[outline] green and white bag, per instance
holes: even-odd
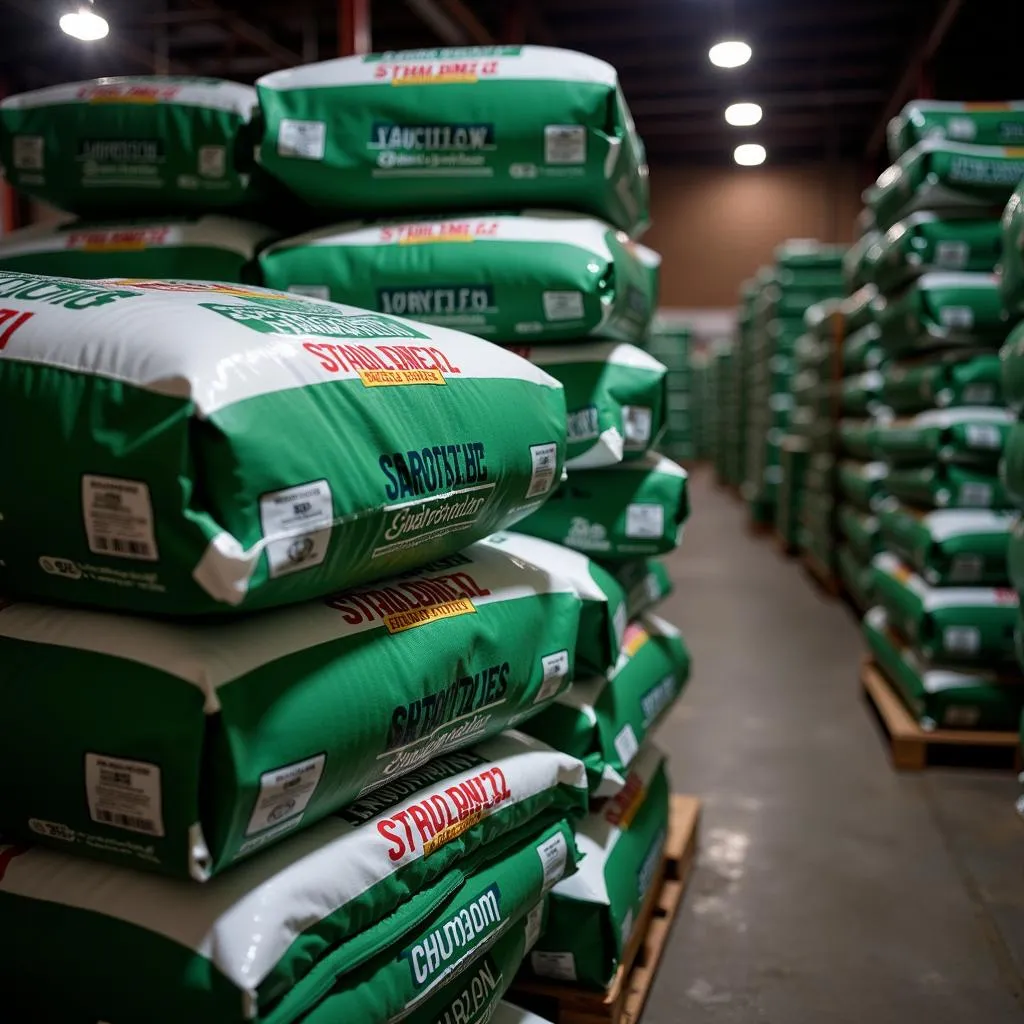
[[[889,626],[889,618],[884,607],[874,607],[866,614],[863,621],[863,632],[869,648],[884,674],[895,687],[918,723],[926,730],[956,728],[1017,731],[1024,703],[1024,679],[1011,668],[1001,673],[985,667],[956,669],[936,666],[922,657]]]
[[[625,789],[588,815],[577,827],[576,837],[582,858],[577,874],[556,886],[550,897],[546,930],[529,957],[532,974],[600,989],[608,985],[630,943],[647,896],[659,885],[663,874],[663,853],[668,834],[670,795],[665,756],[651,744],[646,745],[635,760]]]
[[[835,564],[840,580],[852,599],[857,608],[862,610],[870,606],[873,599],[873,572],[870,561],[863,561],[848,543],[839,543],[836,548]]]
[[[947,215],[942,217],[927,211],[919,211],[893,225],[868,253],[867,260],[872,279],[883,292],[892,293],[923,274],[938,271],[979,272],[990,273],[994,271],[1001,255],[1001,233],[999,223],[992,219]]]
[[[466,746],[522,721],[553,700],[572,678],[580,605],[573,582],[486,542],[412,573],[316,602],[225,622],[184,624],[16,602],[0,608],[0,661],[13,706],[0,727],[0,770],[14,772],[31,758],[45,758],[49,769],[2,801],[0,831],[16,841],[34,841],[159,872],[202,880],[447,751]]]
[[[883,551],[873,559],[875,599],[886,611],[890,621],[927,660],[945,663],[999,664],[1013,659],[1013,632],[1019,608],[1017,593],[1008,588],[964,587],[931,587],[892,554]]]
[[[886,354],[880,343],[880,330],[875,322],[869,324],[846,336],[842,347],[843,375],[855,375],[877,369],[885,360]]]
[[[613,669],[596,677],[580,679],[522,727],[525,732],[584,761],[592,797],[605,797],[617,793],[624,786],[630,767],[647,739],[682,692],[690,672],[690,656],[678,629],[650,613],[628,626],[620,659]]]
[[[669,458],[649,452],[643,459],[619,464],[602,470],[574,471],[544,506],[518,525],[519,530],[587,553],[603,561],[616,562],[643,556],[663,554],[674,549],[681,539],[682,526],[689,513],[686,471]]]
[[[1024,152],[1019,149],[958,143],[938,138],[927,138],[916,144],[880,175],[875,184],[864,192],[864,201],[874,211],[879,225],[883,230],[920,209],[942,213],[951,210],[977,209],[980,219],[991,214],[995,220],[1024,174]]]
[[[961,355],[938,361],[932,356],[905,364],[888,364],[882,372],[883,378],[881,398],[886,405],[901,414],[913,414],[936,408],[947,408],[953,406],[1004,406],[1001,377],[1001,363],[998,355],[991,353],[977,355],[972,353],[965,358]]]
[[[896,160],[912,147],[925,139],[941,139],[984,146],[1015,146],[1024,143],[1024,102],[957,102],[915,99],[906,104],[900,113],[889,122],[887,133],[888,149],[891,159]]]
[[[411,50],[337,59],[274,72],[256,82],[266,125],[259,158],[266,169],[309,204],[318,208],[373,211],[462,207],[557,207],[592,213],[635,235],[648,218],[647,168],[643,149],[611,64],[568,50],[536,46],[490,46]]]
[[[519,214],[491,214],[333,226],[275,243],[259,255],[265,285],[463,330],[495,342],[565,342],[592,335],[639,344],[644,339],[656,304],[656,269],[660,258],[605,222],[577,214],[526,210]]]
[[[139,213],[223,209],[251,200],[252,143],[249,126],[259,100],[253,87],[212,78],[142,76],[100,79],[63,84],[8,97],[0,102],[0,159],[10,186],[60,208],[82,214],[110,213],[118,217]]]
[[[1021,181],[1007,203],[1001,219],[1001,256],[999,266],[1000,289],[1004,305],[1012,322],[1024,315],[1024,180]]]
[[[872,432],[874,428],[874,421],[870,419],[843,418],[839,422],[838,431],[842,449],[846,454],[854,459],[871,460],[875,458],[876,454],[872,442]]]
[[[878,313],[877,321],[881,331],[881,344],[893,358],[944,347],[971,346],[996,348],[1004,340],[1008,327],[996,274],[937,272],[923,275],[898,296],[888,300]]]
[[[544,888],[570,870],[576,856],[566,814],[579,814],[586,806],[586,775],[580,763],[514,731],[466,751],[448,754],[205,885],[157,877],[36,847],[0,847],[0,911],[6,926],[0,938],[0,976],[6,1011],[33,1007],[33,1016],[53,1022],[89,1020],[123,1024],[144,1020],[158,1024],[263,1021],[284,1024],[299,1019],[345,976],[428,924],[446,900],[466,895],[470,876],[505,871],[497,862],[526,849],[512,915],[503,911],[496,923],[509,923],[538,904]],[[458,941],[460,950],[480,932],[472,910]]]
[[[880,406],[880,394],[884,380],[879,370],[871,370],[857,375],[843,378],[840,384],[840,397],[843,414],[849,416],[869,416]]]
[[[191,218],[118,221],[72,221],[56,225],[37,225],[0,237],[0,270],[15,273],[32,273],[84,279],[142,277],[161,279],[197,278],[217,282],[258,281],[255,253],[274,233],[265,226],[246,221],[213,215]]]
[[[567,469],[594,469],[641,457],[658,441],[664,430],[667,412],[666,367],[640,348],[628,344],[594,341],[581,344],[561,346],[509,347],[510,351],[539,367],[563,384],[567,409]]]
[[[899,419],[883,424],[876,424],[873,434],[873,445],[879,455],[893,465],[951,463],[995,472],[1014,419],[1006,408],[955,407],[947,409],[933,409],[909,419]]]
[[[952,509],[924,512],[893,502],[884,505],[879,514],[879,523],[884,546],[901,559],[931,586],[960,586],[970,584],[990,586],[1007,585],[1007,557],[1010,535],[1019,518],[1016,513],[974,509]]]
[[[1024,320],[1010,332],[1006,341],[1000,351],[1002,392],[1005,402],[1017,416],[1024,414]]]
[[[0,451],[0,476],[5,482],[0,537],[0,592],[149,613],[189,614],[255,609],[305,600],[441,558],[527,515],[542,504],[561,478],[566,422],[562,385],[530,363],[467,335],[331,303],[248,287],[147,281],[88,282],[0,273],[0,402],[0,435],[31,439]]]
[[[629,620],[637,618],[641,614],[657,605],[674,591],[674,586],[667,566],[657,558],[649,558],[623,562],[613,566],[614,576],[626,592],[627,611]]]
[[[842,496],[849,502],[865,512],[875,512],[886,494],[889,469],[886,463],[878,461],[864,463],[851,460],[844,460],[839,463],[838,472],[838,488]]]
[[[856,507],[844,503],[839,506],[837,517],[840,532],[859,561],[868,563],[880,549],[879,517],[875,514],[867,513]]]
[[[842,301],[839,308],[843,321],[845,338],[849,339],[874,323],[878,312],[885,305],[885,299],[879,293],[877,286],[872,283],[863,286]]]
[[[576,651],[576,667],[602,672],[617,662],[628,621],[634,616],[633,607],[624,586],[610,569],[603,567],[583,554],[558,544],[520,533],[499,532],[479,543],[571,583],[581,603]]]
[[[885,479],[885,490],[900,501],[920,508],[937,509],[1009,509],[1012,504],[1005,488],[993,471],[981,471],[946,463],[916,467],[891,467]]]

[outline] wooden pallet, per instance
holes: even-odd
[[[810,552],[805,549],[801,554],[801,561],[806,571],[824,594],[831,598],[837,597],[840,592],[839,580]]]
[[[509,998],[557,1024],[637,1024],[664,954],[672,925],[677,915],[696,854],[701,802],[694,796],[672,795],[671,799],[669,828],[662,863],[615,975],[606,991],[592,991],[567,984],[520,978],[513,985]]]
[[[946,729],[926,730],[914,719],[892,684],[870,657],[865,657],[861,670],[861,685],[886,732],[889,741],[893,765],[899,771],[920,771],[932,764],[955,765],[969,767],[1001,767],[1020,770],[1021,764],[1020,738],[1017,732],[1006,732]]]

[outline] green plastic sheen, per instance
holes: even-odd
[[[930,409],[957,406],[1004,406],[1000,358],[994,353],[979,355],[967,354],[937,362],[930,356],[927,361],[904,364],[888,364],[882,369],[883,383],[881,394],[882,401],[897,413],[906,414],[920,413]]]
[[[995,471],[979,471],[957,465],[945,464],[915,467],[893,467],[885,479],[885,490],[906,504],[929,509],[963,508],[1008,509],[1014,504]]]
[[[689,513],[686,470],[664,457],[650,452],[644,459],[600,470],[574,471],[542,508],[518,525],[519,530],[584,552],[597,559],[613,563],[643,556],[663,554],[675,549],[681,537],[681,528]]]
[[[875,512],[884,498],[887,487],[888,468],[884,462],[860,462],[852,460],[844,460],[839,463],[837,474],[837,481],[840,494],[849,502],[865,513]]]
[[[0,237],[0,270],[83,279],[141,277],[161,279],[199,279],[220,282],[256,282],[258,278],[254,260],[257,249],[274,235],[268,227],[232,218],[209,215],[192,218],[103,221],[73,221],[56,225],[36,225]]]
[[[665,756],[650,744],[640,754],[622,792],[591,812],[579,825],[576,838],[583,857],[578,873],[555,888],[551,895],[547,927],[529,959],[533,974],[572,982],[588,988],[605,988],[613,977],[631,937],[645,901],[660,876],[664,846],[667,839],[670,797]]]
[[[500,213],[441,218],[337,225],[273,244],[259,255],[263,281],[268,287],[314,295],[466,331],[494,342],[565,342],[592,335],[639,344],[645,337],[656,302],[656,255],[630,241],[624,233],[590,217],[569,213],[525,211],[519,214]]]
[[[1024,321],[1021,322],[1010,333],[1000,352],[1002,391],[1006,404],[1018,415],[1024,412]]]
[[[1002,215],[1001,224],[1002,245],[1000,263],[1000,286],[1003,302],[1013,321],[1024,315],[1024,180],[1011,196]]]
[[[925,512],[892,502],[881,509],[878,519],[884,546],[901,559],[931,586],[961,586],[966,585],[1005,586],[1008,581],[1007,556],[1011,531],[1019,518],[1016,514],[973,509],[953,509]]]
[[[877,515],[866,513],[857,507],[843,503],[839,506],[837,519],[839,530],[857,559],[864,563],[869,563],[871,559],[880,549],[879,520]]]
[[[877,456],[872,444],[872,432],[875,423],[869,419],[860,419],[844,418],[839,421],[838,434],[843,451],[849,456],[855,459],[871,460]]]
[[[667,567],[662,561],[653,558],[623,562],[613,566],[615,578],[626,592],[627,610],[630,619],[635,619],[644,612],[654,607],[673,592],[674,585]]]
[[[0,809],[0,831],[15,840],[48,842],[69,851],[163,873],[204,879],[447,751],[467,746],[519,722],[552,701],[572,678],[580,602],[569,582],[484,543],[423,569],[318,602],[212,624],[179,624],[20,603],[0,607],[0,660],[10,712],[0,723],[0,771],[13,771],[31,757],[45,758],[50,768],[6,799]],[[32,827],[39,820],[61,823],[59,838]]]
[[[403,51],[340,59],[272,73],[256,82],[265,124],[260,153],[261,165],[301,198],[319,209],[373,212],[451,208],[454,197],[463,208],[548,206],[592,213],[635,235],[649,217],[645,154],[611,65],[569,50],[532,46],[487,46]]]
[[[1017,146],[1024,143],[1024,102],[964,102],[915,99],[906,104],[900,113],[890,121],[887,130],[888,151],[891,159],[896,160],[916,144],[927,138],[946,139],[983,146]]]
[[[678,630],[656,616],[647,615],[631,623],[626,632],[619,662],[605,675],[577,680],[572,687],[521,727],[524,732],[583,761],[588,771],[588,784],[593,797],[611,796],[623,787],[631,765],[650,734],[679,697],[690,675],[690,655]]]
[[[851,596],[857,608],[862,609],[869,607],[873,600],[873,573],[869,559],[864,561],[849,543],[839,543],[836,548],[835,564],[841,581]]]
[[[32,440],[0,448],[0,476],[5,480],[0,523],[0,592],[143,613],[188,614],[247,611],[306,600],[442,558],[530,514],[555,490],[564,463],[566,415],[562,385],[529,363],[468,335],[335,304],[251,287],[144,280],[86,282],[0,272],[0,435]]]
[[[936,409],[921,413],[912,418],[876,424],[872,434],[873,446],[880,456],[893,466],[949,463],[995,473],[1013,423],[1013,416],[1007,409],[963,406],[949,409]]]
[[[1017,730],[1024,705],[1024,680],[1017,671],[1009,668],[1001,672],[983,667],[938,667],[919,655],[889,624],[889,618],[884,608],[874,607],[866,614],[863,621],[863,633],[870,650],[884,674],[895,687],[915,719],[925,729]]]
[[[64,210],[83,214],[120,216],[233,208],[253,198],[249,175],[253,165],[249,124],[258,102],[253,87],[211,78],[140,76],[76,82],[11,96],[0,102],[0,156],[9,185]]]
[[[114,1024],[194,1022],[198,1024],[291,1024],[332,995],[393,999],[401,990],[397,971],[387,987],[367,983],[380,965],[453,910],[468,926],[458,933],[463,954],[480,953],[540,903],[544,892],[573,869],[577,856],[566,814],[577,816],[585,809],[586,790],[582,765],[513,733],[478,749],[446,755],[369,800],[364,800],[204,886],[99,864],[39,848],[3,847],[0,908],[7,926],[0,935],[0,975],[7,1011],[31,1008],[37,1019],[62,1024],[101,1020]],[[553,756],[561,760],[560,784],[515,801],[516,790],[530,788],[530,775]],[[488,928],[474,928],[480,918],[465,901],[479,884],[501,886],[489,902]],[[458,790],[482,805],[482,819],[471,811],[441,831]],[[442,978],[434,976],[435,985],[401,986],[403,1001],[423,1000]],[[514,756],[491,762],[483,750],[514,752],[534,765],[517,770]],[[406,850],[400,858],[391,858],[397,844]],[[407,971],[421,958],[405,957]],[[357,1015],[346,1020],[389,1019]]]
[[[1017,593],[1008,588],[966,587],[961,586],[931,587],[893,554],[884,551],[873,559],[873,587],[876,600],[885,609],[891,623],[927,660],[948,664],[959,663],[979,665],[1001,664],[1013,659],[1013,632],[1019,609]]]

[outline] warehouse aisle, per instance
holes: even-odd
[[[1024,870],[1020,854],[1024,832],[1012,809],[1018,786],[1010,774],[931,770],[919,775],[896,775],[888,765],[875,724],[857,691],[856,669],[862,649],[853,619],[842,604],[819,597],[795,562],[784,560],[770,541],[747,536],[742,505],[714,487],[710,471],[699,471],[692,480],[693,513],[682,548],[669,558],[677,590],[663,614],[682,628],[696,663],[691,685],[658,737],[670,755],[675,788],[705,798],[701,858],[645,1015],[644,1024],[866,1024],[1020,1022],[1024,1011]]]

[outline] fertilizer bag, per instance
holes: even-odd
[[[642,613],[656,606],[673,592],[674,585],[667,567],[664,562],[654,558],[647,558],[618,563],[613,567],[615,577],[626,592],[627,608],[629,619],[635,619]]]
[[[995,472],[1015,418],[1004,408],[974,407],[965,406],[930,410],[909,418],[876,424],[872,437],[874,449],[892,465],[929,465],[937,463],[948,463]]]
[[[441,558],[527,515],[542,503],[561,478],[566,417],[562,387],[537,367],[470,336],[340,305],[260,289],[150,281],[87,282],[0,273],[5,320],[0,325],[0,433],[32,440],[0,452],[0,475],[7,484],[0,528],[0,592],[149,613],[189,614],[261,608],[309,599]]]
[[[1018,146],[1024,143],[1024,102],[958,102],[916,99],[906,104],[900,113],[889,122],[887,133],[888,148],[891,159],[896,160],[912,147],[925,139],[934,138],[985,146]]]

